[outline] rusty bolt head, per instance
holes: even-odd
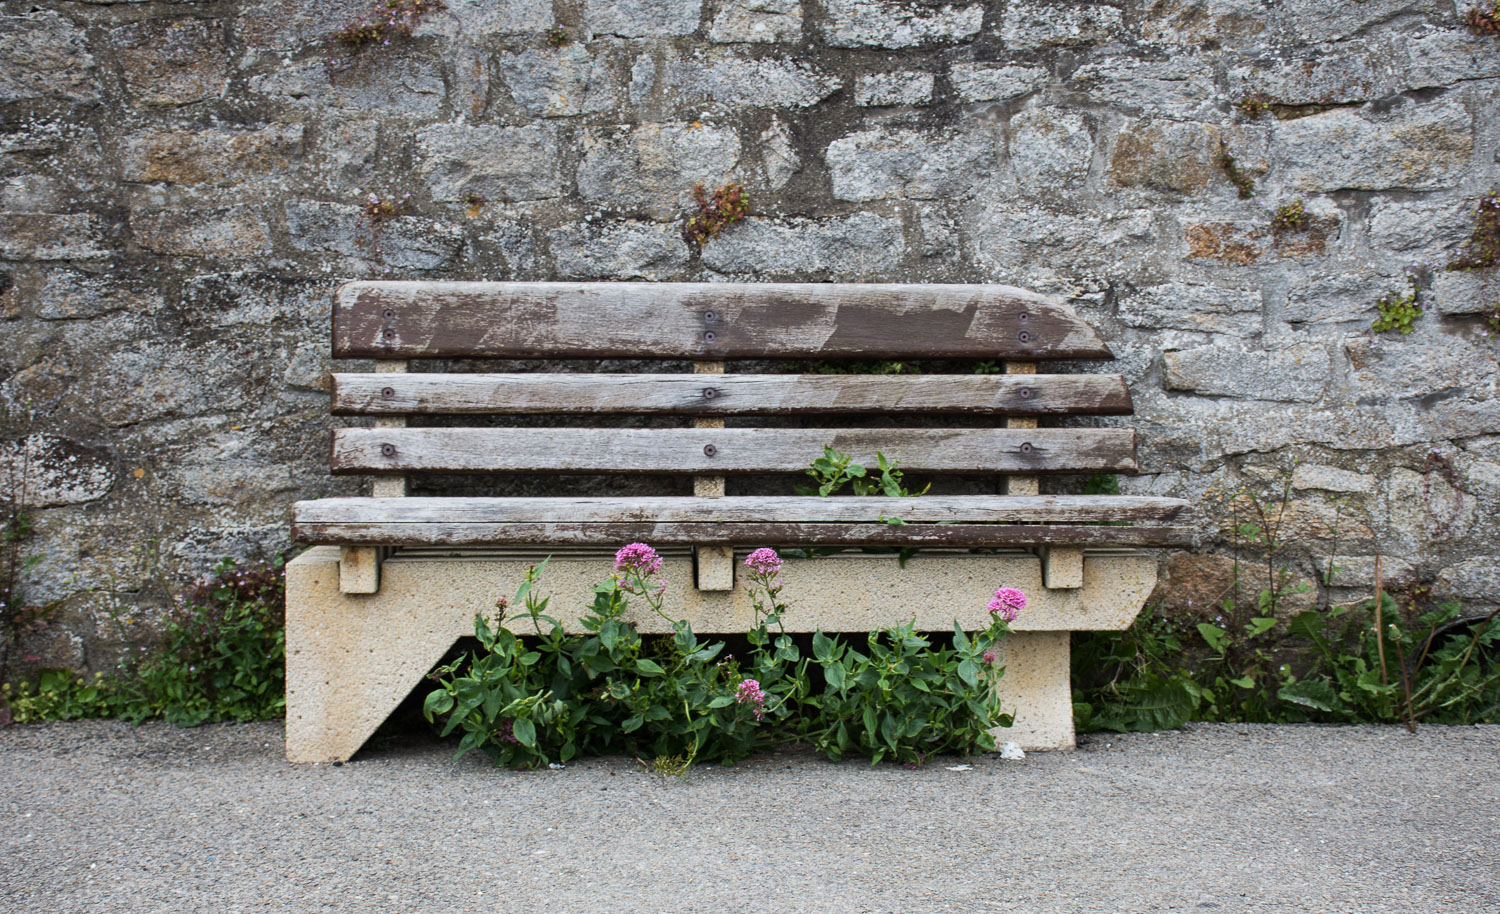
[[[703,447],[703,454],[708,457],[714,457],[717,453],[717,449],[715,445],[711,444],[708,444]]]
[[[392,444],[386,443],[381,446],[381,453],[385,458],[394,457],[396,452],[396,447]]]
[[[715,389],[710,387],[703,389],[702,393],[703,399],[712,400],[718,396],[718,391]]]
[[[393,399],[396,393],[393,387],[386,387],[381,390],[382,399]]]

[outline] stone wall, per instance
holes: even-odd
[[[1123,0],[1113,3],[1024,0],[451,0],[410,38],[350,55],[327,38],[370,6],[365,0],[0,2],[0,372],[8,412],[0,460],[15,475],[27,466],[41,563],[30,576],[31,598],[62,601],[58,621],[29,647],[43,663],[106,666],[123,640],[148,639],[167,581],[200,575],[217,557],[268,554],[287,547],[287,506],[294,498],[359,491],[326,473],[329,293],[339,278],[368,276],[507,279],[1002,282],[1066,296],[1107,336],[1119,361],[1086,370],[1124,371],[1136,396],[1144,476],[1124,481],[1125,491],[1184,495],[1203,502],[1201,549],[1169,560],[1174,606],[1221,585],[1232,492],[1269,483],[1295,460],[1286,559],[1304,575],[1337,550],[1340,594],[1369,585],[1378,553],[1388,576],[1427,580],[1479,604],[1500,601],[1500,341],[1484,338],[1480,311],[1500,299],[1494,272],[1431,273],[1426,310],[1410,336],[1371,334],[1377,299],[1403,287],[1407,263],[1445,264],[1471,232],[1475,200],[1500,182],[1500,39],[1470,35],[1447,0]],[[693,183],[748,185],[756,217],[697,251],[678,236]],[[409,205],[372,246],[360,207],[370,193]],[[1256,187],[1241,200],[1213,157],[1222,140]],[[1273,232],[1273,210],[1297,196],[1311,216],[1304,231]],[[1270,115],[1246,117],[1234,103],[1258,92],[1274,104]],[[550,46],[555,26],[573,40]]]

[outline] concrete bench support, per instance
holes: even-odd
[[[996,586],[1020,587],[1031,603],[1000,650],[1007,674],[997,683],[1006,707],[1017,713],[1014,727],[996,733],[1029,749],[1062,749],[1074,746],[1069,668],[1069,637],[1072,630],[1117,630],[1129,627],[1156,583],[1156,559],[1133,550],[1083,550],[1080,581],[1061,580],[1062,588],[1045,588],[1040,555],[1022,550],[992,555],[931,551],[914,556],[902,569],[894,556],[849,553],[787,564],[784,574],[790,631],[862,632],[899,623],[915,615],[919,631],[950,631],[956,619],[968,630],[988,625],[987,602]],[[380,564],[378,593],[347,593],[340,587],[340,548],[323,546],[307,550],[287,566],[287,640],[287,757],[294,762],[329,762],[349,759],[460,637],[472,634],[475,613],[492,613],[497,596],[512,596],[527,567],[546,555],[533,550],[400,549]],[[698,590],[691,549],[664,549],[665,611],[704,634],[746,631],[754,613],[741,579],[729,590]],[[553,597],[548,613],[575,632],[594,585],[609,573],[612,550],[557,550],[545,573],[541,590]],[[666,623],[643,608],[635,618],[642,633],[666,633]],[[514,613],[508,621],[514,627],[526,621]]]

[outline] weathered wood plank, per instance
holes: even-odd
[[[404,497],[407,492],[407,481],[404,476],[382,476],[372,480],[371,495],[377,497]],[[406,360],[382,360],[375,363],[375,377],[389,379],[406,375],[410,367]],[[401,428],[406,426],[406,417],[402,415],[377,417],[373,425],[377,428]]]
[[[1095,331],[1061,300],[1006,286],[821,284],[396,282],[360,281],[345,284],[336,292],[333,313],[333,355],[342,358],[551,357],[641,357],[713,359],[753,357],[1113,358]]]
[[[1053,495],[1030,497],[991,495],[929,495],[918,498],[781,496],[731,496],[709,500],[684,496],[604,497],[410,497],[395,501],[374,498],[340,497],[296,502],[294,512],[295,522],[309,524],[370,524],[425,523],[488,524],[552,522],[581,523],[652,522],[699,523],[874,522],[894,516],[910,523],[991,522],[1084,523],[1114,521],[1147,522],[1175,520],[1190,504],[1185,500],[1167,497],[1111,495]]]
[[[331,465],[333,473],[464,473],[515,472],[600,473],[609,472],[710,474],[800,472],[829,444],[867,466],[875,466],[877,449],[912,473],[1135,473],[1135,430],[1110,428],[1011,429],[762,429],[434,428],[377,429],[347,428],[334,431]]]
[[[594,373],[467,374],[436,373],[407,375],[340,373],[333,375],[332,409],[335,415],[474,414],[585,414],[625,413],[706,416],[809,414],[958,414],[985,415],[1130,414],[1133,404],[1124,380],[1119,375],[905,375],[598,374]]]
[[[421,523],[336,524],[296,523],[293,528],[294,539],[309,544],[469,545],[572,544],[619,544],[638,541],[660,544],[733,545],[805,545],[980,546],[1071,545],[1168,546],[1190,542],[1190,527],[988,524],[730,523],[670,523],[645,521],[612,523],[549,523],[461,524],[434,521]]]

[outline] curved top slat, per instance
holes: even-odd
[[[399,282],[359,281],[344,284],[336,293],[333,311],[333,356],[341,358],[568,358],[635,357],[717,359],[757,357],[890,358],[1113,359],[1100,337],[1069,307],[1058,299],[1007,286],[915,284],[901,285],[837,284]]]

